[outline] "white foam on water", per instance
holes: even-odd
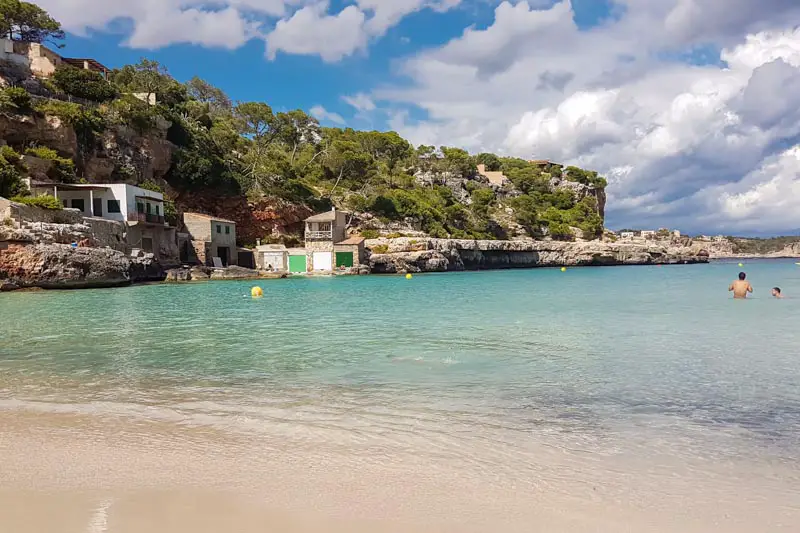
[[[108,511],[113,503],[113,499],[107,498],[100,501],[100,502],[95,509],[87,526],[86,533],[106,533],[108,529]]]

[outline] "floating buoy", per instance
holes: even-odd
[[[412,274],[408,273],[405,276],[405,278],[410,280],[411,279],[413,278]]]
[[[256,286],[251,288],[251,296],[254,298],[259,298],[263,296],[263,291],[260,287]]]
[[[740,267],[742,267],[745,265],[742,263],[738,263],[739,268]]]
[[[566,267],[562,267],[561,270],[562,272],[566,272],[567,268]]]

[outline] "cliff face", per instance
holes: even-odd
[[[91,147],[81,147],[75,129],[65,121],[55,116],[31,116],[0,114],[0,136],[8,145],[24,147],[34,144],[54,149],[63,157],[75,160],[80,176],[92,183],[123,182],[139,183],[148,180],[160,180],[170,168],[175,147],[166,138],[168,123],[160,122],[154,130],[146,135],[141,135],[126,126],[111,126],[105,130]]]
[[[550,241],[483,241],[428,239],[399,239],[389,240],[382,239],[367,241],[367,245],[373,252],[369,260],[373,273],[424,272],[568,266],[638,265],[703,263],[708,262],[708,255],[684,246],[672,246],[657,244],[610,243],[597,241],[577,243]]]

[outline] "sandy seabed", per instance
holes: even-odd
[[[480,439],[471,439],[464,461],[431,452],[429,443],[408,441],[407,453],[390,455],[377,448],[322,443],[318,446],[281,445],[280,436],[235,434],[210,428],[103,415],[40,412],[24,409],[0,410],[0,531],[11,533],[94,533],[317,532],[455,532],[590,532],[607,533],[796,532],[800,526],[800,484],[778,464],[774,470],[730,464],[704,471],[573,453],[542,446],[538,453],[523,457],[488,445],[480,450]],[[486,468],[480,458],[484,456],[494,465],[506,463],[509,468]]]

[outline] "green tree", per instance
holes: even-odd
[[[332,144],[325,158],[325,166],[335,178],[335,182],[329,193],[326,196],[330,198],[343,179],[362,184],[366,181],[370,172],[375,170],[374,161],[361,147],[359,144],[353,141],[341,140],[336,140]]]
[[[19,155],[12,150],[8,151],[5,146],[3,152],[0,156],[0,197],[9,198],[24,194],[27,190],[22,180],[22,176],[18,167]]]
[[[118,92],[116,88],[105,79],[100,73],[93,71],[84,69],[80,69],[67,65],[63,65],[57,68],[52,78],[53,83],[61,90],[67,94],[77,97],[98,102],[102,102],[112,100],[118,96]]]
[[[44,10],[35,4],[17,0],[0,0],[0,34],[12,40],[41,43],[47,41],[63,40],[65,35],[59,22],[54,19]]]
[[[494,154],[488,153],[482,153],[477,155],[475,159],[478,164],[484,164],[487,171],[500,171],[502,166],[500,158]]]
[[[188,98],[187,88],[172,78],[165,67],[156,61],[142,58],[138,64],[125,66],[121,69],[113,71],[110,77],[111,81],[124,92],[145,94],[148,101],[155,95],[157,102],[168,108],[177,107],[185,103]]]
[[[441,170],[459,177],[466,178],[470,177],[475,171],[475,161],[465,150],[457,148],[446,147],[442,146],[439,151],[442,153]]]
[[[230,99],[224,91],[195,76],[185,84],[187,90],[188,96],[199,102],[207,104],[213,117],[219,114],[231,113],[233,107]]]
[[[304,143],[309,144],[316,144],[320,138],[320,129],[318,121],[301,110],[296,110],[283,113],[277,113],[275,126],[279,139],[292,151],[289,160],[289,165],[294,165],[296,155],[298,150]]]

